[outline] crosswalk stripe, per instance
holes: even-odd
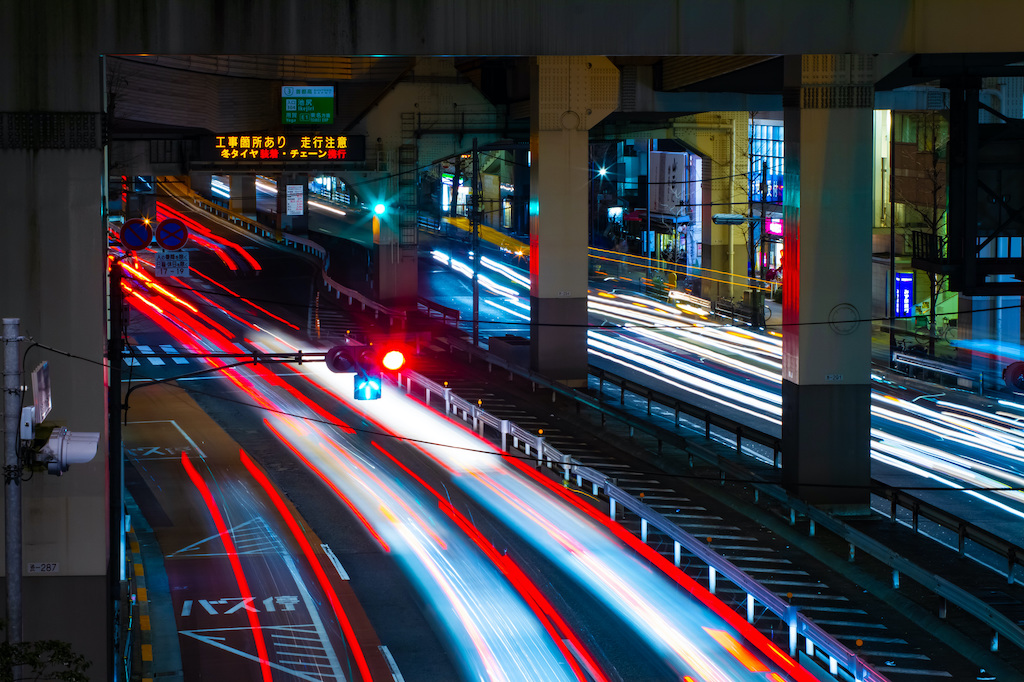
[[[148,345],[139,345],[135,347],[140,353],[147,357],[147,359],[153,366],[161,366],[166,364],[161,358],[151,357],[154,352]]]
[[[168,345],[161,345],[160,348],[164,353],[171,355],[178,356],[178,350],[174,346]],[[189,364],[189,362],[186,358],[180,357],[173,357],[172,359],[175,364]]]

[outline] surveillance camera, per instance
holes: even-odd
[[[49,439],[36,456],[38,462],[47,464],[48,473],[60,476],[72,464],[86,463],[95,457],[100,434],[96,432],[73,432],[64,427],[59,427],[53,431]]]

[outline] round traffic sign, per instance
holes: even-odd
[[[188,230],[184,224],[179,220],[173,218],[169,218],[161,221],[156,230],[156,239],[159,245],[164,249],[170,251],[175,251],[180,249],[187,243],[189,235]]]
[[[126,249],[133,251],[140,250],[148,248],[152,240],[153,234],[151,226],[146,222],[141,219],[136,218],[128,220],[124,223],[119,234],[120,240]]]

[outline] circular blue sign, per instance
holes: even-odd
[[[120,233],[120,240],[126,249],[133,251],[140,250],[148,248],[152,240],[153,234],[152,228],[144,220],[135,218],[127,221],[123,224]]]
[[[156,239],[159,245],[164,249],[170,251],[175,251],[180,249],[187,243],[189,235],[188,230],[184,224],[179,220],[173,218],[169,218],[162,221],[158,226],[156,230]]]

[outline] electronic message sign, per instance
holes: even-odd
[[[231,165],[242,164],[253,166],[276,166],[317,162],[348,162],[365,160],[365,135],[351,136],[327,134],[312,134],[254,133],[231,133],[203,138],[201,145],[201,160]]]
[[[334,86],[282,86],[281,104],[282,124],[332,124],[334,120]]]

